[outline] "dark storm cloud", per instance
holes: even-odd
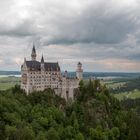
[[[67,19],[67,17],[61,17],[58,22],[56,20],[57,31],[58,29],[57,36],[52,34],[52,38],[48,41],[48,43],[53,44],[64,44],[83,43],[90,43],[92,42],[104,44],[105,43],[109,44],[112,43],[117,43],[125,39],[126,35],[130,33],[134,33],[138,27],[131,17],[129,12],[124,13],[124,11],[120,11],[120,12],[114,15],[108,15],[112,13],[105,14],[107,9],[106,10],[107,7],[102,8],[103,5],[101,5],[96,9],[92,9],[92,6],[88,7],[85,11],[83,11],[81,15],[71,19]]]
[[[104,44],[105,43],[117,43],[121,41],[125,38],[127,34],[135,32],[140,25],[136,23],[139,19],[139,15],[136,15],[135,11],[130,7],[129,9],[125,9],[127,7],[121,8],[110,0],[107,2],[103,0],[100,0],[100,2],[93,2],[89,1],[89,5],[85,5],[85,7],[77,10],[73,12],[71,8],[67,6],[66,8],[60,9],[64,2],[64,1],[59,5],[51,4],[49,8],[48,2],[42,1],[45,4],[40,8],[36,7],[33,3],[28,7],[26,6],[24,7],[28,15],[27,18],[20,18],[21,14],[17,17],[14,18],[16,26],[5,26],[1,28],[0,33],[1,35],[24,36],[39,36],[42,38],[43,44],[57,44],[65,44],[84,43],[88,43],[92,42]],[[49,9],[53,8],[53,11],[49,10]],[[48,15],[53,17],[50,18],[49,19]],[[46,11],[42,10],[46,8]],[[25,12],[23,9],[23,14]],[[58,12],[53,12],[56,10]],[[80,0],[79,3],[80,6]]]

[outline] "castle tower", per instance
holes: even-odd
[[[80,80],[84,79],[83,78],[83,74],[82,63],[80,62],[78,62],[77,67],[76,73],[76,77]]]
[[[44,85],[45,77],[45,66],[43,54],[42,56],[40,65],[41,67],[41,89],[44,90],[45,88],[45,83]]]
[[[36,55],[37,57],[36,51],[34,43],[33,46],[31,56],[32,61],[36,61]]]
[[[42,54],[41,63],[41,71],[44,71],[45,69],[44,62],[44,58]]]

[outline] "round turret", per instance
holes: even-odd
[[[83,78],[83,74],[82,63],[80,62],[78,62],[77,67],[76,73],[76,77],[80,80],[84,79]]]

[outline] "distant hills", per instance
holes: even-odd
[[[0,75],[20,75],[22,73],[19,71],[0,71]]]
[[[89,77],[89,75],[95,77],[115,77],[118,78],[116,77],[120,78],[118,77],[122,78],[120,77],[127,78],[135,78],[140,77],[140,73],[132,73],[118,72],[92,72],[94,73],[90,72],[85,72],[84,75],[84,77]]]
[[[115,78],[115,77],[118,78],[135,78],[140,77],[140,73],[132,73],[118,72],[84,72],[83,75],[84,78],[94,77],[98,77],[102,78],[103,76],[103,78],[107,77],[105,78],[109,77],[112,78],[110,77]],[[75,72],[68,72],[68,75],[72,77],[75,76]]]
[[[102,78],[103,77],[115,77],[118,78],[116,77],[120,78],[118,77],[122,78],[120,77],[127,78],[135,78],[140,77],[140,73],[132,73],[118,72],[84,72],[83,74],[84,78],[94,77],[98,77]],[[11,75],[21,75],[21,72],[19,71],[0,71],[0,75],[8,75],[6,76]],[[68,74],[70,77],[74,77],[75,76],[75,72],[68,72]]]

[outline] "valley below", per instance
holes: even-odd
[[[132,99],[140,98],[140,73],[114,73],[96,72],[84,72],[83,74],[85,82],[89,80],[90,78],[94,79],[96,78],[100,80],[103,85],[105,84],[108,88],[111,94],[113,94],[117,99],[121,100],[129,98]],[[15,86],[16,85],[20,85],[21,77],[20,72],[16,71],[0,71],[0,90],[6,90],[10,88]],[[75,75],[75,72],[68,72],[68,75],[72,77]]]

